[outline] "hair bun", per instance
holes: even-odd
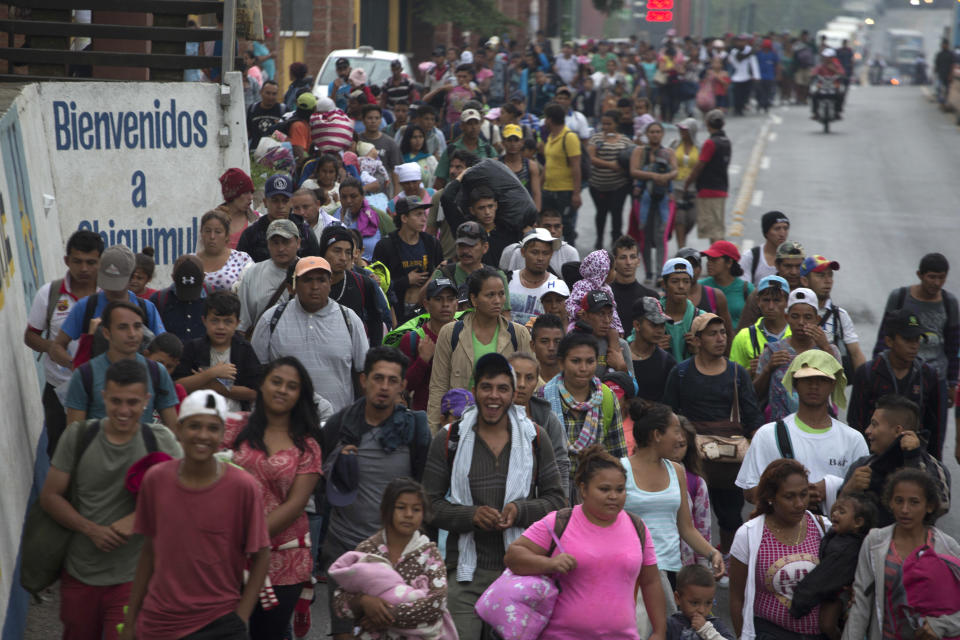
[[[141,253],[151,258],[155,258],[155,249],[151,246],[145,246],[141,249]]]

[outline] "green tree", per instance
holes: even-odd
[[[450,22],[460,30],[486,34],[501,33],[510,27],[520,25],[518,21],[509,18],[497,9],[494,0],[418,0],[414,10],[418,17],[429,24],[436,26]]]

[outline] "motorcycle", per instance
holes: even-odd
[[[838,79],[817,76],[811,84],[810,95],[814,102],[814,118],[823,124],[824,133],[830,133],[830,123],[840,119],[838,111],[839,98],[842,90]]]

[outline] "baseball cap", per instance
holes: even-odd
[[[544,242],[550,245],[553,251],[556,251],[560,249],[562,243],[562,239],[554,238],[552,235],[546,228],[535,228],[521,239],[521,247],[525,247],[529,243],[533,241],[539,241]]]
[[[270,198],[276,195],[286,195],[288,198],[292,196],[292,181],[291,177],[285,174],[274,174],[267,179],[264,188],[264,194],[266,198]]]
[[[266,236],[268,240],[272,237],[278,235],[287,239],[296,238],[300,238],[300,232],[296,224],[291,219],[279,219],[271,221],[268,226]]]
[[[717,322],[722,322],[722,319],[717,315],[713,313],[704,313],[697,316],[692,320],[690,332],[694,335],[696,335],[705,330],[710,323]]]
[[[673,322],[671,318],[665,314],[659,301],[655,297],[646,296],[635,300],[632,306],[633,318],[643,318],[656,325],[664,324],[668,322]]]
[[[311,256],[302,258],[296,263],[294,274],[295,277],[299,277],[304,274],[317,269],[323,270],[332,274],[332,270],[327,260],[321,257]]]
[[[689,247],[685,247],[677,250],[676,258],[681,258],[689,261],[700,262],[702,257],[700,252],[693,248]]]
[[[825,48],[821,53],[822,56],[828,58],[836,57],[837,55],[836,51],[832,48]]]
[[[713,109],[706,114],[705,119],[706,123],[715,127],[722,127],[725,121],[725,115],[723,111],[718,109]]]
[[[635,397],[639,390],[637,382],[633,376],[623,371],[611,371],[602,376],[602,383],[608,387],[614,394],[618,400],[625,398],[629,400]]]
[[[757,287],[757,292],[758,294],[771,288],[778,288],[780,289],[789,296],[790,292],[790,288],[788,282],[782,277],[775,275],[763,277]]]
[[[722,240],[713,243],[710,247],[702,252],[703,255],[716,258],[721,257],[728,257],[735,261],[740,261],[740,252],[734,244],[728,241]]]
[[[337,68],[341,68],[346,66],[350,66],[350,63],[348,59],[344,57],[341,57],[336,60],[336,66]]]
[[[478,222],[474,221],[468,221],[463,223],[457,228],[456,239],[456,244],[465,244],[470,246],[474,246],[479,243],[488,242],[489,237],[486,231],[482,228]]]
[[[461,114],[460,120],[465,123],[472,121],[482,121],[481,115],[478,110],[472,109],[465,109]]]
[[[504,126],[502,131],[502,135],[504,139],[511,137],[516,137],[523,138],[523,133],[522,129],[519,125],[513,124],[509,124]]]
[[[590,312],[594,312],[606,307],[613,307],[614,303],[613,299],[605,290],[593,290],[586,295],[583,301],[583,309]]]
[[[412,211],[419,209],[429,209],[431,205],[428,203],[423,202],[419,196],[401,196],[396,199],[395,204],[396,214],[397,216],[409,214]]]
[[[811,306],[815,309],[819,308],[818,300],[816,295],[811,289],[802,287],[796,289],[791,292],[788,298],[787,308],[788,310],[797,304],[806,304]]]
[[[514,91],[510,96],[510,102],[525,102],[526,98],[524,93],[521,91]]]
[[[794,379],[798,379],[814,377],[824,377],[833,380],[837,380],[834,374],[824,371],[810,363],[802,362],[793,373],[792,378]]]
[[[187,418],[196,415],[210,415],[218,417],[221,421],[225,421],[228,412],[227,405],[225,398],[215,391],[206,389],[201,389],[191,393],[182,401],[180,405],[178,418],[181,422]]]
[[[661,277],[666,278],[671,275],[676,274],[686,274],[692,279],[694,276],[693,269],[687,259],[681,258],[674,258],[667,261],[664,265],[661,272]]]
[[[783,377],[783,385],[788,393],[793,394],[796,379],[819,377],[827,378],[836,382],[831,394],[831,401],[840,408],[845,408],[847,404],[845,391],[846,387],[846,380],[841,363],[832,354],[816,349],[810,349],[799,354],[794,358]]]
[[[183,301],[191,301],[198,300],[202,294],[205,275],[202,263],[194,254],[185,254],[180,256],[174,264],[172,277],[176,296]]]
[[[456,283],[448,278],[436,278],[428,283],[425,294],[427,299],[436,297],[441,292],[448,289],[453,291],[456,297],[458,290]]]
[[[885,335],[890,337],[899,336],[909,339],[921,337],[927,342],[926,330],[921,324],[916,315],[908,309],[902,308],[889,314],[884,322]]]
[[[475,404],[475,400],[473,395],[470,391],[460,388],[452,388],[445,393],[441,400],[441,414],[451,413],[455,418],[459,419],[467,408]]]
[[[806,276],[813,272],[819,273],[829,269],[835,271],[840,269],[839,262],[829,260],[821,255],[813,255],[805,258],[801,266],[800,271],[800,276]]]
[[[804,259],[806,256],[805,251],[801,243],[796,241],[787,241],[778,246],[776,254],[776,259]]]
[[[540,296],[541,299],[548,294],[556,294],[561,296],[564,298],[569,298],[570,294],[570,289],[564,280],[558,278],[547,282],[545,286],[545,291]]]
[[[298,109],[303,110],[314,110],[317,105],[317,99],[315,95],[309,92],[305,92],[298,96],[296,101]]]
[[[103,251],[99,265],[97,284],[99,288],[108,291],[122,291],[127,289],[129,281],[135,267],[136,258],[131,249],[124,245],[117,244],[109,247]]]

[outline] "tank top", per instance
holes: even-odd
[[[689,152],[684,153],[682,144],[678,144],[675,150],[675,155],[678,167],[678,174],[675,182],[678,184],[683,184],[689,176],[699,159],[699,149],[694,145],[691,146]]]
[[[629,459],[625,456],[620,462],[628,472],[627,476],[625,509],[641,517],[648,528],[656,550],[658,569],[677,572],[682,566],[680,551],[680,540],[677,524],[677,514],[682,498],[678,480],[674,466],[669,460],[662,460],[668,471],[670,482],[666,489],[654,492],[642,491],[637,485]]]

